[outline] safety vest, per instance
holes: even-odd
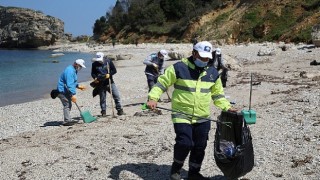
[[[213,99],[214,105],[226,112],[231,106],[229,101],[225,98],[222,84],[216,69],[212,67],[206,67],[202,70],[198,69],[193,62],[192,57],[184,59],[168,67],[163,75],[159,76],[157,84],[153,86],[152,90],[148,93],[148,98],[152,100],[158,101],[162,93],[166,91],[169,87],[173,85],[174,89],[171,100],[172,100],[172,110],[192,115],[190,116],[174,112],[172,114],[172,119],[173,123],[187,123],[191,124],[204,122],[208,120],[199,118],[197,117],[210,118],[210,104]]]

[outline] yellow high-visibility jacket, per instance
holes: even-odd
[[[190,123],[190,124],[203,122],[208,120],[199,118],[194,116],[198,116],[205,118],[210,118],[210,104],[212,99],[214,104],[214,105],[226,112],[231,106],[229,101],[225,98],[222,84],[217,71],[214,67],[206,67],[202,70],[196,67],[191,56],[187,59],[184,59],[168,67],[163,75],[159,76],[157,82],[148,94],[148,99],[158,101],[162,93],[166,91],[170,86],[174,85],[174,90],[172,96],[172,109],[175,111],[182,112],[193,116],[184,115],[180,113],[172,112],[172,119],[173,123]]]

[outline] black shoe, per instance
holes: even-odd
[[[103,110],[102,109],[101,114],[104,118],[106,116],[106,112],[107,111]]]
[[[126,115],[126,113],[124,113],[123,109],[119,109],[121,110],[118,110],[117,115],[121,116],[122,115]]]
[[[186,180],[210,180],[210,178],[207,178],[202,175],[198,172],[196,173],[188,173],[188,179]]]
[[[170,176],[170,180],[181,180],[181,174],[180,176],[181,172],[181,169],[183,165],[184,164],[176,163],[178,162],[173,162],[171,167]]]
[[[170,180],[181,180],[181,176],[179,172],[177,172],[170,175]]]

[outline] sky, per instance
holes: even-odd
[[[34,10],[40,11],[46,15],[49,15],[58,18],[64,22],[64,29],[65,33],[70,33],[74,36],[85,35],[93,35],[93,27],[96,20],[105,15],[107,11],[111,10],[112,6],[113,8],[117,0],[0,0],[0,6],[9,7],[7,6],[27,8]]]

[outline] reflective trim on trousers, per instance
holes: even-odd
[[[184,161],[180,161],[174,158],[173,157],[173,161],[180,164],[184,164]]]
[[[173,112],[171,115],[172,119],[176,119],[177,118],[181,119],[185,119],[189,121],[192,121],[192,117],[194,116],[190,115],[190,116],[188,115],[176,113],[174,114]],[[201,119],[199,118],[195,121],[198,123],[202,123],[208,121],[207,119]]]
[[[201,166],[201,164],[193,163],[194,162],[189,162],[189,167],[198,168],[202,167]]]

